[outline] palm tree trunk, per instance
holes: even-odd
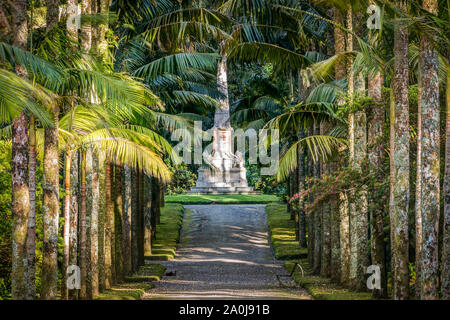
[[[113,275],[112,250],[113,252],[112,246],[114,218],[114,212],[112,203],[111,182],[111,164],[108,160],[105,165],[105,186],[106,190],[105,195],[105,204],[106,208],[105,217],[105,224],[104,247],[104,256],[105,264],[104,268],[105,274],[105,289],[111,288],[113,281]]]
[[[122,244],[123,204],[123,189],[122,166],[118,165],[115,165],[115,170],[114,193],[114,208],[115,216],[114,214],[115,232],[115,266],[117,283],[122,283],[124,279],[123,270]]]
[[[144,212],[145,204],[145,194],[152,191],[150,190],[145,190],[144,181],[144,173],[142,170],[138,170],[138,177],[137,181],[138,185],[137,189],[138,197],[138,219],[137,223],[138,237],[137,236],[138,242],[138,266],[145,265],[144,250],[144,239],[145,229],[144,218],[145,210]]]
[[[314,213],[309,209],[307,213],[308,215],[307,221],[308,223],[308,263],[312,269],[314,264],[315,236]],[[312,159],[312,155],[310,150],[308,150],[308,155],[307,166],[308,170],[307,175],[309,179],[313,179],[314,173],[314,163]],[[308,194],[308,199],[307,199],[309,206],[313,201],[313,196],[310,194]],[[308,129],[308,136],[313,135],[313,126]],[[312,183],[308,181],[307,186],[309,190],[312,186]]]
[[[55,27],[59,20],[59,0],[46,0],[46,9],[47,7],[46,16],[46,30],[49,31],[53,29]]]
[[[58,242],[59,203],[59,167],[58,162],[59,158],[58,149],[58,119],[59,109],[57,105],[53,106],[54,128],[48,127],[44,129],[45,133],[43,171],[44,176],[43,191],[43,259],[41,278],[42,280],[41,291],[41,299],[56,299],[57,293],[57,264]]]
[[[62,270],[61,293],[61,300],[68,300],[67,275],[67,269],[69,265],[70,251],[70,230],[71,194],[71,171],[72,151],[70,150],[66,152],[65,165],[65,183],[64,214],[64,222],[63,237],[64,241],[63,256]]]
[[[317,208],[314,208],[313,218],[314,230],[314,257],[313,272],[316,274],[320,274],[321,264],[321,260],[322,240],[322,208],[321,207]],[[319,159],[317,159],[313,166],[313,175],[315,180],[318,180],[320,177],[321,166],[320,165]],[[314,128],[313,135],[319,135],[320,133],[319,124],[314,122]]]
[[[139,207],[138,203],[139,199],[138,187],[139,175],[137,169],[132,169],[131,176],[132,189],[131,198],[131,254],[132,272],[137,272],[139,263],[138,258],[138,234],[139,234],[138,230],[139,212],[138,213]]]
[[[93,182],[92,184],[93,166],[93,153],[90,147],[86,152],[86,255],[86,299],[92,300],[92,273],[91,266],[92,268],[91,259],[91,226],[93,206],[93,194],[92,190]]]
[[[416,175],[415,210],[415,282],[415,294],[417,298],[420,298],[421,288],[421,281],[422,247],[423,236],[422,229],[422,195],[421,191],[422,179],[422,127],[421,104],[421,92],[422,90],[420,82],[420,73],[419,75],[418,99],[417,134],[417,146]]]
[[[291,213],[291,205],[289,201],[289,198],[290,200],[292,196],[291,187],[291,177],[289,176],[286,181],[287,193],[288,200],[287,205],[287,212],[290,213]]]
[[[299,241],[299,209],[297,209],[294,207],[293,209],[295,225],[295,240],[298,241]],[[293,178],[294,184],[293,189],[293,194],[297,194],[299,191],[299,169],[298,167],[294,170],[293,174]]]
[[[357,277],[358,261],[357,257],[358,251],[357,247],[358,243],[358,239],[357,234],[352,231],[357,229],[357,210],[355,200],[357,198],[351,190],[349,194],[350,201],[348,206],[349,210],[349,224],[350,222],[349,230],[351,230],[350,237],[350,254],[349,277],[349,284],[351,288],[356,289],[357,285]],[[348,116],[348,128],[349,150],[349,162],[354,168],[355,164],[355,114],[351,112]],[[354,87],[354,75],[352,70],[354,61],[353,56],[349,56],[347,60],[347,94],[349,97],[349,104],[353,103]],[[347,28],[349,31],[353,31],[353,15],[352,8],[349,7],[346,14],[346,18]],[[347,35],[347,40],[346,47],[348,52],[353,51],[353,35],[349,32]]]
[[[438,229],[440,209],[440,184],[439,180],[440,176],[440,117],[439,94],[438,65],[438,54],[431,39],[422,33],[420,41],[421,75],[421,97],[422,135],[422,177],[421,195],[422,206],[421,210],[422,220],[422,230],[423,236],[422,240],[421,299],[439,299],[439,265],[438,242]],[[438,7],[438,0],[423,0],[423,8],[433,14],[437,15]]]
[[[27,293],[27,253],[26,242],[30,204],[28,173],[28,119],[23,111],[12,123],[12,158],[11,165],[12,187],[12,203],[11,210],[13,219],[12,226],[12,271],[11,275],[12,299],[26,299]],[[27,24],[27,1],[23,0],[15,1],[16,14],[13,17],[14,28],[15,32],[13,36],[13,45],[22,49],[26,50],[27,46],[28,29]],[[16,66],[16,73],[23,78],[27,77],[25,69],[20,66]]]
[[[86,151],[82,149],[81,153],[80,170],[80,257],[79,261],[81,286],[80,289],[80,299],[87,299],[87,225],[86,218],[87,214],[86,175]]]
[[[356,274],[355,289],[359,291],[366,290],[365,272],[369,264],[368,231],[368,201],[367,186],[364,184],[356,194],[355,203],[355,210],[353,227],[351,234],[356,236]],[[355,113],[355,133],[354,168],[361,173],[366,172],[367,154],[367,121],[365,111],[361,110]],[[365,78],[361,73],[356,76],[355,89],[358,96],[365,96]],[[359,13],[356,17],[358,26],[363,19]],[[364,37],[361,33],[360,37]]]
[[[390,206],[391,234],[392,270],[393,295],[394,299],[407,299],[409,296],[409,271],[408,264],[409,260],[408,247],[408,220],[409,198],[409,108],[408,85],[408,31],[405,22],[397,20],[394,24],[394,77],[393,82],[394,108],[392,121],[394,125],[393,140],[391,146],[391,164],[393,171],[391,171],[392,183],[392,202]],[[400,6],[406,11],[406,2],[402,1],[397,1]]]
[[[104,155],[99,154],[98,164],[99,164],[98,168],[99,192],[99,203],[98,226],[98,268],[99,288],[99,292],[103,292],[106,288],[105,263],[105,237],[106,215],[106,187],[105,183],[106,179],[106,166],[104,165],[105,161]]]
[[[165,205],[165,199],[166,185],[165,183],[161,183],[161,188],[160,186],[161,191],[160,193],[161,197],[160,201],[161,207],[164,207]],[[160,215],[158,218],[157,224],[160,224]]]
[[[381,195],[379,188],[375,187],[370,192],[371,195],[369,199],[371,208],[370,213],[371,233],[370,237],[372,265],[377,265],[380,269],[380,281],[381,285],[380,289],[373,289],[373,296],[376,298],[387,298],[386,262],[385,258],[384,225],[384,212],[383,207],[378,202]],[[371,119],[368,124],[369,163],[375,175],[383,165],[383,150],[379,143],[383,137],[383,129],[385,120],[384,109],[381,104],[382,100],[381,90],[382,84],[382,77],[380,73],[377,73],[373,76],[369,76],[368,87],[368,95],[373,98],[374,103],[371,109]],[[384,177],[378,174],[376,181],[380,183],[384,180]]]
[[[97,155],[92,151],[92,176],[91,180],[92,200],[90,226],[90,271],[90,297],[96,297],[99,293],[99,266],[98,262],[99,254],[99,223],[100,201],[99,171],[99,160]]]
[[[69,244],[69,265],[78,265],[78,230],[79,198],[80,194],[79,187],[79,152],[77,151],[71,155],[72,159],[70,169],[70,203]],[[73,300],[78,298],[78,290],[70,290],[69,293],[69,298]]]
[[[156,237],[156,228],[157,220],[156,218],[161,215],[160,206],[160,184],[157,178],[152,177],[151,186],[151,194],[152,198],[151,205],[151,209],[152,213],[151,214],[152,233],[152,237],[155,241]]]
[[[41,277],[41,299],[56,299],[57,293],[57,273],[58,233],[59,211],[59,167],[58,162],[59,158],[58,149],[58,135],[59,107],[56,103],[52,106],[52,110],[54,121],[54,127],[45,127],[45,131],[43,172],[44,176],[43,193],[43,259]],[[47,32],[54,28],[59,20],[59,0],[47,0],[46,27]]]
[[[339,203],[338,198],[339,194],[334,194],[331,203],[332,216],[331,239],[332,243],[331,262],[331,278],[338,282],[347,282],[348,264],[344,258],[342,265],[341,262],[341,255],[345,256],[345,246],[341,249],[341,241],[344,246],[349,235],[345,232],[349,230],[347,225],[341,225],[341,214],[345,216],[348,215],[345,202]],[[345,53],[345,34],[343,30],[337,27],[334,27],[334,51],[335,55],[339,55]],[[335,80],[343,80],[346,76],[346,65],[345,60],[340,59],[336,62],[335,69]],[[334,8],[333,13],[333,19],[336,24],[342,26],[344,25],[344,18],[342,13],[338,8]],[[341,105],[345,102],[342,97],[338,97],[338,104]],[[337,171],[338,167],[337,164],[333,164],[333,168]],[[341,277],[343,270],[345,275],[343,279]],[[348,219],[344,219],[343,223],[348,222]]]
[[[444,183],[443,187],[444,197],[444,213],[443,236],[442,261],[441,264],[441,284],[442,298],[448,300],[450,299],[450,67],[447,67],[446,99],[447,103],[446,110],[446,123],[445,168]]]
[[[322,204],[322,232],[321,236],[322,240],[321,261],[321,268],[320,272],[321,276],[326,277],[330,277],[331,275],[331,236],[331,201],[327,201]],[[320,126],[320,134],[324,135],[328,134],[331,129],[331,125],[327,122],[323,122]],[[330,173],[329,164],[323,162],[322,171],[322,179],[324,175],[329,175]]]
[[[123,208],[123,232],[122,239],[123,237],[122,246],[123,257],[124,275],[130,275],[132,271],[132,257],[131,253],[132,247],[131,241],[132,237],[131,236],[132,200],[132,169],[128,166],[124,164],[124,185]]]
[[[29,300],[34,300],[36,295],[35,276],[36,271],[35,268],[35,251],[36,243],[35,245],[36,233],[36,138],[35,119],[33,115],[30,120],[29,131],[29,181],[30,203],[30,211],[28,221],[27,240],[27,263],[28,267],[27,274],[27,287],[28,291],[27,298]]]
[[[83,51],[88,52],[91,50],[92,44],[92,34],[91,25],[89,24],[83,24],[81,28],[81,30],[80,35],[81,33],[80,41],[81,47]],[[92,12],[91,0],[81,0],[81,14],[84,15],[90,15]]]
[[[305,248],[307,247],[306,238],[306,217],[304,207],[304,200],[301,200],[301,203],[299,203],[298,218],[298,238],[300,247]],[[298,151],[298,191],[301,192],[305,190],[306,184],[305,177],[306,179],[305,164],[305,152],[306,152],[305,148],[301,147]],[[304,130],[300,128],[298,136],[299,140],[305,138]]]
[[[144,178],[144,186],[145,190],[144,201],[144,256],[150,256],[152,253],[152,246],[153,222],[152,224],[153,219],[152,215],[155,213],[152,211],[153,201],[154,197],[155,199],[154,191],[152,187],[154,182],[149,176],[145,175]]]

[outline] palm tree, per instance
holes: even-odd
[[[12,299],[25,299],[27,296],[26,285],[27,273],[26,258],[26,240],[27,228],[30,205],[27,171],[28,161],[28,123],[25,112],[23,112],[12,122],[12,175],[13,179],[12,184],[12,200],[13,230],[12,263],[13,267],[12,274]],[[27,22],[27,1],[24,0],[16,2],[16,11],[14,17],[14,26],[16,31],[14,37],[13,44],[25,50],[27,47],[28,29]],[[16,72],[20,77],[26,78],[25,70],[20,66],[16,68]]]
[[[391,136],[391,153],[390,157],[391,175],[390,215],[391,235],[393,297],[396,299],[407,299],[409,296],[409,273],[408,264],[409,260],[408,247],[408,220],[409,198],[409,109],[408,86],[408,31],[404,21],[397,20],[394,24],[394,70],[393,93],[393,101],[391,105]],[[405,1],[396,1],[397,5],[403,12],[407,12],[407,5]]]

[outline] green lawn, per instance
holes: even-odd
[[[286,210],[286,205],[281,203],[273,203],[266,206],[266,210],[268,214],[268,224],[270,232],[271,241],[274,251],[275,258],[280,260],[295,259],[306,257],[307,251],[305,248],[300,248],[297,241],[295,239],[295,225],[294,221],[290,219],[290,215]]]
[[[161,220],[159,225],[157,225],[156,238],[152,244],[152,255],[144,257],[148,260],[168,260],[174,258],[180,238],[180,232],[183,220],[184,210],[183,205],[176,203],[166,203],[165,207],[161,208]]]
[[[315,299],[326,300],[367,300],[372,298],[371,293],[367,292],[353,292],[334,283],[328,278],[312,275],[308,264],[307,253],[307,249],[300,249],[298,243],[295,239],[295,226],[294,221],[290,219],[290,215],[286,209],[286,205],[281,203],[274,203],[266,205],[266,210],[268,214],[268,223],[270,235],[275,257],[280,260],[285,260],[284,265],[288,272],[291,272],[295,262],[299,262],[304,270],[304,277],[297,268],[293,275],[294,281],[306,289]]]
[[[274,195],[261,194],[251,195],[229,194],[231,195],[213,195],[215,194],[206,195],[182,194],[180,195],[169,195],[165,196],[166,203],[172,203],[195,204],[209,204],[213,203],[220,204],[251,204],[278,202],[281,199]]]

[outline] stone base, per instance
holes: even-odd
[[[194,187],[190,190],[186,192],[189,194],[259,194],[259,191],[255,191],[252,187]]]

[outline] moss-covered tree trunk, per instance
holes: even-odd
[[[306,216],[304,208],[304,199],[299,203],[298,218],[298,238],[300,247],[305,248],[307,247],[306,238]],[[305,178],[306,180],[306,172],[305,168],[306,152],[305,148],[301,147],[298,150],[298,192],[305,191],[306,183]],[[300,128],[298,136],[299,140],[305,138],[304,130]]]
[[[58,247],[59,201],[59,171],[58,134],[58,126],[59,108],[55,103],[52,110],[54,127],[46,127],[44,130],[44,150],[43,173],[44,177],[43,188],[43,257],[41,277],[41,299],[56,299],[57,293],[57,278],[58,266],[57,261]]]
[[[112,188],[111,181],[111,163],[108,161],[106,161],[105,168],[105,223],[104,246],[104,255],[105,289],[109,289],[113,284],[113,274],[112,251],[112,242],[113,236],[112,236],[114,224],[114,208],[113,206],[111,188]]]
[[[93,193],[92,186],[93,164],[93,156],[92,149],[90,148],[86,150],[86,255],[86,299],[92,300],[92,291],[91,254],[91,223],[93,207]]]
[[[383,190],[376,185],[384,181],[384,176],[379,174],[381,168],[383,164],[383,149],[381,143],[383,136],[383,130],[385,119],[384,108],[382,104],[382,96],[381,92],[382,82],[382,77],[379,72],[374,75],[369,75],[368,88],[368,94],[373,100],[371,107],[371,116],[368,125],[368,144],[369,152],[368,152],[370,168],[375,176],[375,183],[369,193],[370,209],[370,229],[371,259],[372,265],[377,265],[380,269],[380,276],[381,288],[372,290],[374,298],[383,298],[387,297],[386,262],[385,256],[384,228],[384,211],[383,204],[379,203]]]
[[[446,130],[445,153],[445,170],[443,190],[444,194],[444,210],[443,239],[441,265],[441,286],[442,298],[448,300],[450,299],[450,68],[448,65],[447,70],[446,97],[447,104],[446,109],[447,113],[446,120]]]
[[[421,192],[422,210],[421,208],[422,220],[422,228],[423,236],[422,240],[421,299],[439,299],[439,265],[438,242],[438,229],[440,209],[440,118],[439,91],[438,68],[438,54],[431,39],[423,33],[420,40],[421,82],[422,148],[422,181]],[[437,15],[438,7],[438,0],[425,0],[422,2],[424,9],[433,14]]]
[[[136,169],[132,169],[131,176],[132,191],[131,194],[131,256],[132,272],[136,272],[138,268],[138,223],[139,219],[138,214],[139,214],[138,210],[139,206],[138,201],[139,201],[138,186],[138,174]]]
[[[79,210],[79,201],[80,197],[79,182],[79,154],[81,154],[77,151],[72,154],[70,173],[70,213],[69,236],[69,265],[78,265],[78,232]],[[73,300],[78,298],[79,290],[75,289],[73,290],[69,290],[69,298]]]
[[[114,214],[115,233],[115,263],[116,279],[117,283],[122,283],[124,279],[123,268],[122,243],[122,235],[123,213],[123,179],[122,174],[123,170],[121,165],[115,165],[114,195],[114,209],[115,215]]]
[[[313,217],[314,231],[314,255],[313,272],[316,274],[320,274],[321,264],[322,238],[322,205],[314,209]],[[313,176],[315,180],[318,180],[320,177],[321,166],[318,158],[316,161],[313,166]],[[319,124],[315,121],[313,132],[314,135],[320,135],[320,128]]]
[[[89,270],[90,274],[90,287],[91,291],[90,293],[90,297],[96,297],[99,293],[99,266],[98,262],[99,252],[99,222],[100,202],[99,167],[99,159],[96,153],[92,152],[92,176],[91,180],[92,198],[90,226],[90,266]]]
[[[104,155],[100,153],[98,161],[98,170],[99,192],[99,202],[98,225],[98,270],[99,292],[103,292],[106,288],[105,269],[105,236],[106,214],[106,187],[105,183],[106,173],[105,160]]]
[[[137,237],[138,241],[138,266],[144,265],[145,261],[144,256],[144,234],[145,230],[144,219],[145,198],[144,173],[142,170],[138,170],[138,180],[137,178],[138,184],[137,190],[138,196],[138,216],[137,227],[138,235]]]
[[[124,164],[124,181],[123,204],[123,227],[122,240],[123,263],[124,275],[130,275],[132,271],[132,263],[131,252],[132,248],[131,239],[131,235],[132,199],[132,184],[131,173],[132,169],[128,166]]]
[[[92,40],[92,34],[91,25],[86,23],[83,23],[81,27],[80,36],[81,34],[80,41],[81,47],[84,52],[88,52],[91,50]],[[81,8],[81,15],[90,15],[92,12],[91,0],[81,0],[80,4]]]
[[[87,201],[86,178],[86,151],[82,149],[81,153],[80,170],[80,226],[79,231],[80,237],[80,254],[79,258],[80,276],[80,290],[79,295],[80,299],[87,299],[87,258],[87,223],[86,219],[87,213]]]
[[[331,201],[327,201],[322,204],[322,224],[321,237],[322,241],[321,258],[321,267],[320,272],[321,276],[326,277],[330,277],[331,273],[331,234]],[[323,122],[320,126],[320,135],[327,135],[331,129],[329,122]],[[322,177],[330,174],[330,164],[324,162],[322,166]]]
[[[419,72],[418,79],[419,77],[418,96],[417,119],[417,141],[416,150],[417,154],[416,163],[416,168],[415,211],[415,296],[420,299],[421,287],[422,243],[423,239],[422,226],[422,195],[421,191],[422,181],[422,126],[421,103],[421,92],[422,90],[420,82],[420,65],[419,67]],[[419,65],[421,60],[419,57]]]
[[[153,181],[150,176],[144,175],[144,191],[145,189],[144,198],[144,256],[150,256],[152,253],[152,241],[153,225],[152,221],[154,217],[152,217],[153,212],[152,209],[152,201],[155,196],[153,194]]]
[[[30,209],[28,221],[27,236],[27,261],[28,269],[26,274],[27,278],[27,300],[34,300],[36,296],[35,275],[36,271],[35,264],[36,238],[36,136],[35,119],[33,115],[30,120],[29,129],[29,181],[30,203]]]
[[[314,263],[315,235],[314,214],[310,209],[307,213],[308,233],[308,262],[312,269]],[[307,162],[307,176],[309,181],[307,183],[307,187],[309,190],[312,186],[312,181],[314,174],[314,164],[310,150],[308,150],[307,157],[308,157]],[[308,194],[307,201],[309,206],[313,201],[313,196],[310,194]],[[313,135],[313,125],[308,130],[308,136]]]
[[[27,293],[27,254],[26,241],[30,203],[28,173],[28,119],[23,111],[17,118],[12,121],[12,158],[11,165],[12,187],[12,203],[11,207],[12,217],[12,262],[11,285],[13,299],[26,299]],[[27,45],[28,30],[27,19],[27,1],[23,0],[19,0],[14,3],[16,11],[13,17],[14,30],[13,39],[13,45],[26,51]],[[16,66],[16,73],[24,79],[27,75],[25,69],[20,66]]]
[[[295,231],[295,240],[298,241],[299,241],[299,209],[294,207],[294,211]],[[293,188],[293,194],[297,194],[299,191],[299,169],[297,165],[297,167],[293,173],[293,179],[294,183]]]
[[[331,205],[332,216],[331,223],[331,239],[332,243],[331,256],[331,277],[334,281],[341,282],[341,274],[342,270],[348,270],[348,264],[345,264],[345,259],[343,264],[341,264],[341,243],[340,234],[345,232],[345,230],[341,230],[341,223],[340,216],[341,212],[345,212],[345,203],[339,203],[338,194],[334,194],[332,197],[330,205]],[[345,52],[345,34],[343,30],[338,27],[334,27],[334,51],[335,55],[340,55]],[[346,63],[344,59],[339,59],[335,65],[335,80],[341,80],[346,78]],[[333,13],[333,20],[337,25],[344,26],[344,18],[342,13],[338,8],[334,8]],[[342,97],[338,97],[338,104],[341,105],[345,102]],[[338,167],[337,163],[333,163],[333,168],[337,171]]]
[[[394,109],[392,113],[393,117],[393,138],[391,142],[391,164],[392,192],[390,208],[391,236],[391,247],[392,257],[391,261],[392,269],[393,299],[408,299],[409,295],[409,270],[408,265],[409,261],[408,244],[409,244],[408,229],[409,189],[409,114],[408,77],[409,73],[408,64],[408,30],[405,22],[397,20],[394,24],[394,72],[393,87]],[[397,1],[398,6],[406,11],[406,1]]]
[[[71,194],[71,167],[72,157],[73,151],[67,151],[65,156],[64,181],[65,190],[64,203],[64,224],[63,235],[64,245],[63,250],[62,269],[61,292],[61,300],[68,300],[67,275],[67,269],[69,265],[70,253],[70,228]]]
[[[160,192],[161,192],[160,188],[160,184],[157,178],[153,177],[152,176],[151,187],[151,196],[152,200],[151,202],[151,206],[152,214],[151,212],[152,238],[156,240],[156,231],[157,217],[160,216],[161,212],[160,207]]]
[[[358,188],[354,202],[355,210],[352,214],[354,219],[351,222],[351,237],[355,236],[356,266],[353,266],[355,274],[354,288],[359,291],[367,289],[365,278],[365,273],[369,264],[368,229],[368,201],[367,186],[363,185]],[[365,110],[360,110],[355,113],[354,122],[354,133],[355,137],[354,152],[354,160],[353,165],[354,169],[362,173],[367,171],[367,122]],[[355,84],[355,91],[359,98],[365,95],[365,79],[362,73],[356,75]],[[359,13],[356,17],[357,23],[358,26],[362,20],[362,17]],[[363,38],[363,33],[358,35]]]

